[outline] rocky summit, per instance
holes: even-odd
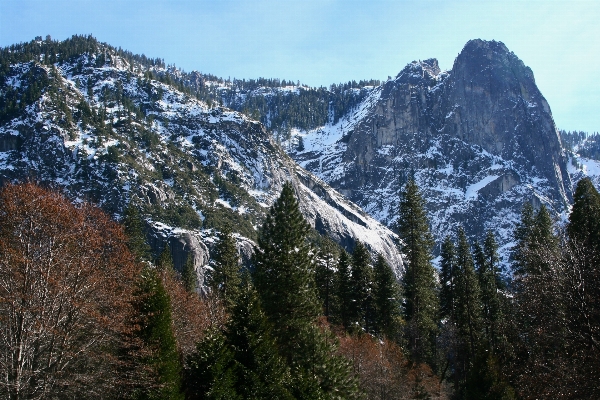
[[[225,225],[232,226],[246,257],[267,210],[286,181],[293,181],[304,214],[316,232],[330,237],[348,250],[360,239],[373,251],[383,253],[399,274],[402,270],[402,254],[397,248],[398,238],[393,232],[398,212],[399,192],[409,177],[414,177],[425,197],[432,231],[438,244],[461,224],[472,240],[479,240],[488,229],[496,233],[505,262],[512,244],[512,233],[524,202],[547,206],[555,218],[565,218],[572,202],[572,182],[600,169],[600,164],[575,156],[576,142],[566,151],[548,105],[536,85],[532,71],[501,42],[470,40],[458,55],[451,70],[442,71],[435,59],[414,61],[383,83],[373,80],[313,88],[280,79],[226,80],[196,72],[186,73],[159,60],[137,55],[98,42],[92,37],[75,36],[63,42],[37,40],[1,49],[0,90],[0,178],[4,181],[32,180],[60,188],[76,201],[93,201],[118,218],[132,200],[144,214],[153,246],[158,252],[168,241],[179,269],[191,253],[201,282],[215,234]],[[585,170],[583,162],[598,167]]]
[[[511,245],[511,234],[524,202],[531,202],[537,206],[544,204],[557,216],[567,212],[572,198],[572,185],[567,169],[567,159],[548,104],[536,86],[532,71],[501,42],[474,40],[467,43],[457,57],[451,70],[441,72],[436,59],[411,62],[394,78],[373,89],[361,104],[337,123],[300,133],[303,138],[304,150],[289,152],[298,163],[321,178],[379,220],[392,227],[396,217],[399,191],[409,176],[414,176],[426,199],[433,232],[438,242],[446,235],[454,233],[457,226],[462,224],[473,239],[481,239],[484,232],[490,229],[498,235],[505,258]]]

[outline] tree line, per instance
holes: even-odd
[[[211,254],[208,295],[198,295],[195,272],[190,258],[181,272],[174,270],[168,244],[159,255],[153,256],[145,240],[143,221],[134,206],[128,208],[120,226],[92,205],[73,205],[59,193],[29,184],[4,186],[0,192],[0,370],[0,394],[3,398],[244,399],[248,398],[303,399],[360,399],[456,398],[461,399],[596,398],[600,389],[597,378],[600,317],[597,301],[600,290],[600,195],[587,178],[578,182],[572,214],[564,229],[555,225],[544,205],[536,210],[527,202],[514,232],[513,275],[509,281],[499,275],[498,246],[491,231],[480,241],[470,243],[462,229],[442,241],[439,272],[432,264],[433,243],[419,189],[410,179],[401,194],[397,227],[406,261],[404,273],[399,281],[382,256],[373,257],[359,241],[350,254],[325,239],[318,249],[307,240],[310,229],[299,210],[292,184],[286,183],[260,229],[250,268],[243,267],[232,230],[223,229]]]

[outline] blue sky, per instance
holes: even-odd
[[[224,77],[249,78],[265,77],[297,80],[312,86],[371,78],[384,80],[395,75],[411,60],[437,57],[442,69],[450,69],[456,56],[468,40],[476,38],[501,41],[533,70],[539,88],[550,103],[557,127],[569,130],[600,131],[600,1],[596,0],[526,0],[437,1],[433,0],[253,0],[197,0],[193,1],[127,0],[0,0],[0,46],[31,40],[36,36],[49,34],[55,39],[63,40],[74,34],[92,34],[103,42],[151,57],[158,57],[187,71],[196,70]]]

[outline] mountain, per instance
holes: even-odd
[[[96,41],[93,37],[76,36],[63,42],[43,41],[39,40],[0,49],[0,181],[5,182],[31,180],[63,190],[76,202],[92,201],[119,219],[130,201],[140,208],[148,226],[148,234],[155,251],[159,252],[168,241],[177,268],[181,269],[189,255],[193,257],[199,280],[202,284],[215,232],[227,225],[232,227],[244,256],[248,256],[258,228],[285,181],[292,181],[305,217],[315,229],[314,240],[318,242],[317,232],[330,237],[350,250],[357,239],[365,243],[372,251],[382,253],[400,275],[402,268],[402,257],[397,248],[397,236],[314,175],[300,168],[278,145],[262,124],[236,111],[220,106],[216,102],[200,100],[192,91],[189,78],[193,76],[164,65],[162,60],[138,56]]]
[[[497,234],[505,261],[511,244],[511,235],[524,201],[530,201],[536,206],[544,203],[557,218],[568,212],[572,198],[572,185],[567,166],[567,156],[564,150],[548,104],[536,85],[532,71],[501,42],[474,40],[467,43],[457,57],[451,70],[441,72],[436,59],[411,62],[394,78],[373,89],[360,104],[336,123],[330,123],[315,129],[298,132],[304,145],[303,152],[291,146],[290,155],[303,167],[318,176],[383,223],[393,226],[398,202],[397,194],[409,176],[414,176],[426,199],[433,232],[439,244],[445,235],[456,233],[457,224],[463,225],[472,239],[482,240],[485,231],[492,230]]]

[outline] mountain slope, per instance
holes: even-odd
[[[351,248],[355,240],[364,241],[374,251],[381,252],[400,274],[403,260],[396,247],[397,236],[338,194],[325,183],[297,166],[276,144],[262,125],[237,112],[218,106],[214,107],[192,96],[177,79],[176,72],[157,62],[116,50],[89,37],[74,37],[66,42],[32,42],[2,50],[0,85],[4,112],[0,117],[0,180],[7,181],[31,179],[63,189],[76,201],[92,201],[118,217],[131,200],[141,208],[147,220],[154,246],[158,251],[168,239],[174,254],[176,267],[180,269],[189,253],[193,256],[201,283],[214,233],[228,223],[247,250],[269,206],[278,195],[284,182],[292,180],[307,220],[320,232]]]
[[[506,257],[514,222],[518,219],[523,202],[530,201],[537,205],[544,203],[557,215],[567,211],[572,197],[572,187],[566,164],[566,158],[548,104],[536,86],[532,71],[500,42],[473,40],[466,44],[450,71],[440,71],[436,59],[410,63],[396,77],[375,88],[359,106],[336,124],[331,124],[303,133],[304,151],[291,150],[290,154],[305,168],[319,176],[366,211],[388,225],[393,224],[398,202],[396,195],[409,176],[414,175],[427,200],[434,235],[439,242],[459,224],[463,224],[472,238],[482,238],[484,231],[491,229],[498,234]]]

